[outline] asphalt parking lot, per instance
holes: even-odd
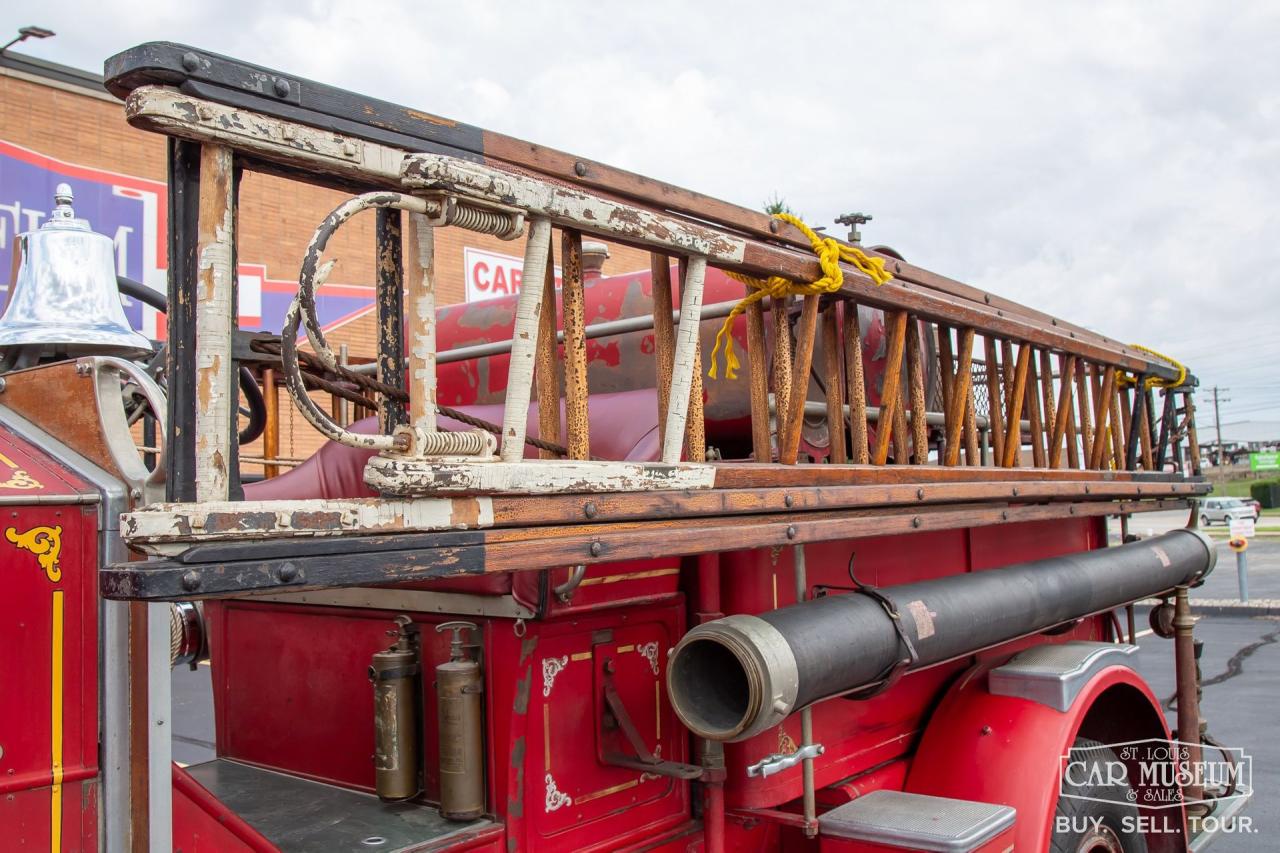
[[[1224,746],[1242,749],[1252,760],[1252,774],[1255,796],[1245,812],[1251,819],[1253,833],[1227,833],[1214,842],[1213,850],[1259,853],[1276,851],[1280,828],[1280,739],[1275,736],[1276,704],[1280,692],[1280,617],[1202,616],[1196,627],[1196,637],[1204,642],[1201,664],[1203,690],[1201,708],[1210,734]],[[1173,643],[1148,634],[1140,638],[1137,668],[1164,703],[1171,730],[1176,730],[1176,712],[1169,708],[1174,691]],[[1280,558],[1272,562],[1280,568]]]
[[[1225,746],[1242,748],[1251,758],[1255,796],[1245,813],[1251,818],[1253,832],[1222,835],[1211,849],[1257,853],[1276,851],[1280,834],[1280,738],[1276,731],[1277,707],[1280,702],[1280,616],[1216,612],[1236,605],[1237,585],[1235,557],[1222,538],[1218,543],[1218,562],[1214,574],[1191,595],[1200,605],[1196,635],[1204,644],[1201,665],[1203,684],[1202,712],[1209,722],[1209,732]],[[184,668],[173,673],[174,721],[173,759],[186,765],[214,758],[214,734],[209,667],[201,666],[194,672]],[[1266,601],[1280,601],[1280,537],[1257,537],[1247,550],[1250,596],[1259,613],[1265,613]],[[1174,693],[1173,643],[1148,633],[1145,609],[1138,612],[1139,644],[1136,667],[1161,699],[1168,700]],[[1129,529],[1142,537],[1186,524],[1186,513],[1154,513],[1134,518]],[[1176,729],[1176,713],[1165,707],[1171,729]]]

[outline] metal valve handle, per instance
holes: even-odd
[[[776,753],[769,755],[747,768],[747,775],[752,778],[757,777],[765,778],[795,766],[807,759],[815,759],[824,753],[824,747],[820,744],[809,744],[801,747],[794,752],[786,754]]]

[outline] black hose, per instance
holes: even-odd
[[[239,385],[249,411],[249,420],[245,427],[238,435],[238,444],[244,445],[254,441],[263,433],[266,423],[266,409],[261,390],[251,371],[242,365],[239,369]],[[139,300],[156,310],[167,315],[167,299],[164,294],[124,276],[116,276],[119,291],[128,297]]]
[[[755,616],[738,614],[695,627],[674,648],[668,664],[668,682],[675,711],[695,734],[717,740],[738,740],[776,724],[794,709],[880,682],[900,667],[904,671],[947,661],[1200,580],[1213,566],[1215,551],[1197,531],[1177,530],[1140,542],[908,584],[815,599]]]

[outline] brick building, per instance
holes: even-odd
[[[166,138],[129,127],[120,101],[106,92],[100,75],[9,52],[0,55],[0,289],[7,291],[16,270],[12,252],[14,235],[38,226],[51,208],[54,187],[62,180],[72,184],[78,214],[116,242],[118,272],[163,291],[165,284]],[[267,175],[246,173],[241,186],[238,247],[241,327],[277,332],[296,287],[296,275],[307,243],[320,220],[344,198],[340,193]],[[356,217],[331,240],[325,256],[338,262],[321,294],[321,318],[332,346],[347,345],[353,362],[371,359],[376,349],[373,304],[373,215],[367,212]],[[510,243],[448,227],[435,236],[440,305],[511,292],[520,267],[521,241]],[[319,437],[284,398],[281,402],[281,456],[303,458],[319,446]],[[606,274],[648,268],[648,255],[628,247],[611,246]],[[135,327],[154,338],[164,338],[164,320],[148,307],[127,304],[127,313]],[[259,455],[257,447],[248,447],[245,456]]]

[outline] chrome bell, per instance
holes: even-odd
[[[128,325],[116,281],[114,247],[109,237],[92,231],[87,221],[76,218],[72,207],[73,195],[68,183],[57,185],[54,212],[39,229],[18,235],[16,247],[21,263],[0,323],[0,349],[5,349],[5,362],[12,366],[18,353],[24,354],[18,361],[31,362],[42,354],[58,353],[73,356],[97,354],[131,357],[152,353],[151,342]]]

